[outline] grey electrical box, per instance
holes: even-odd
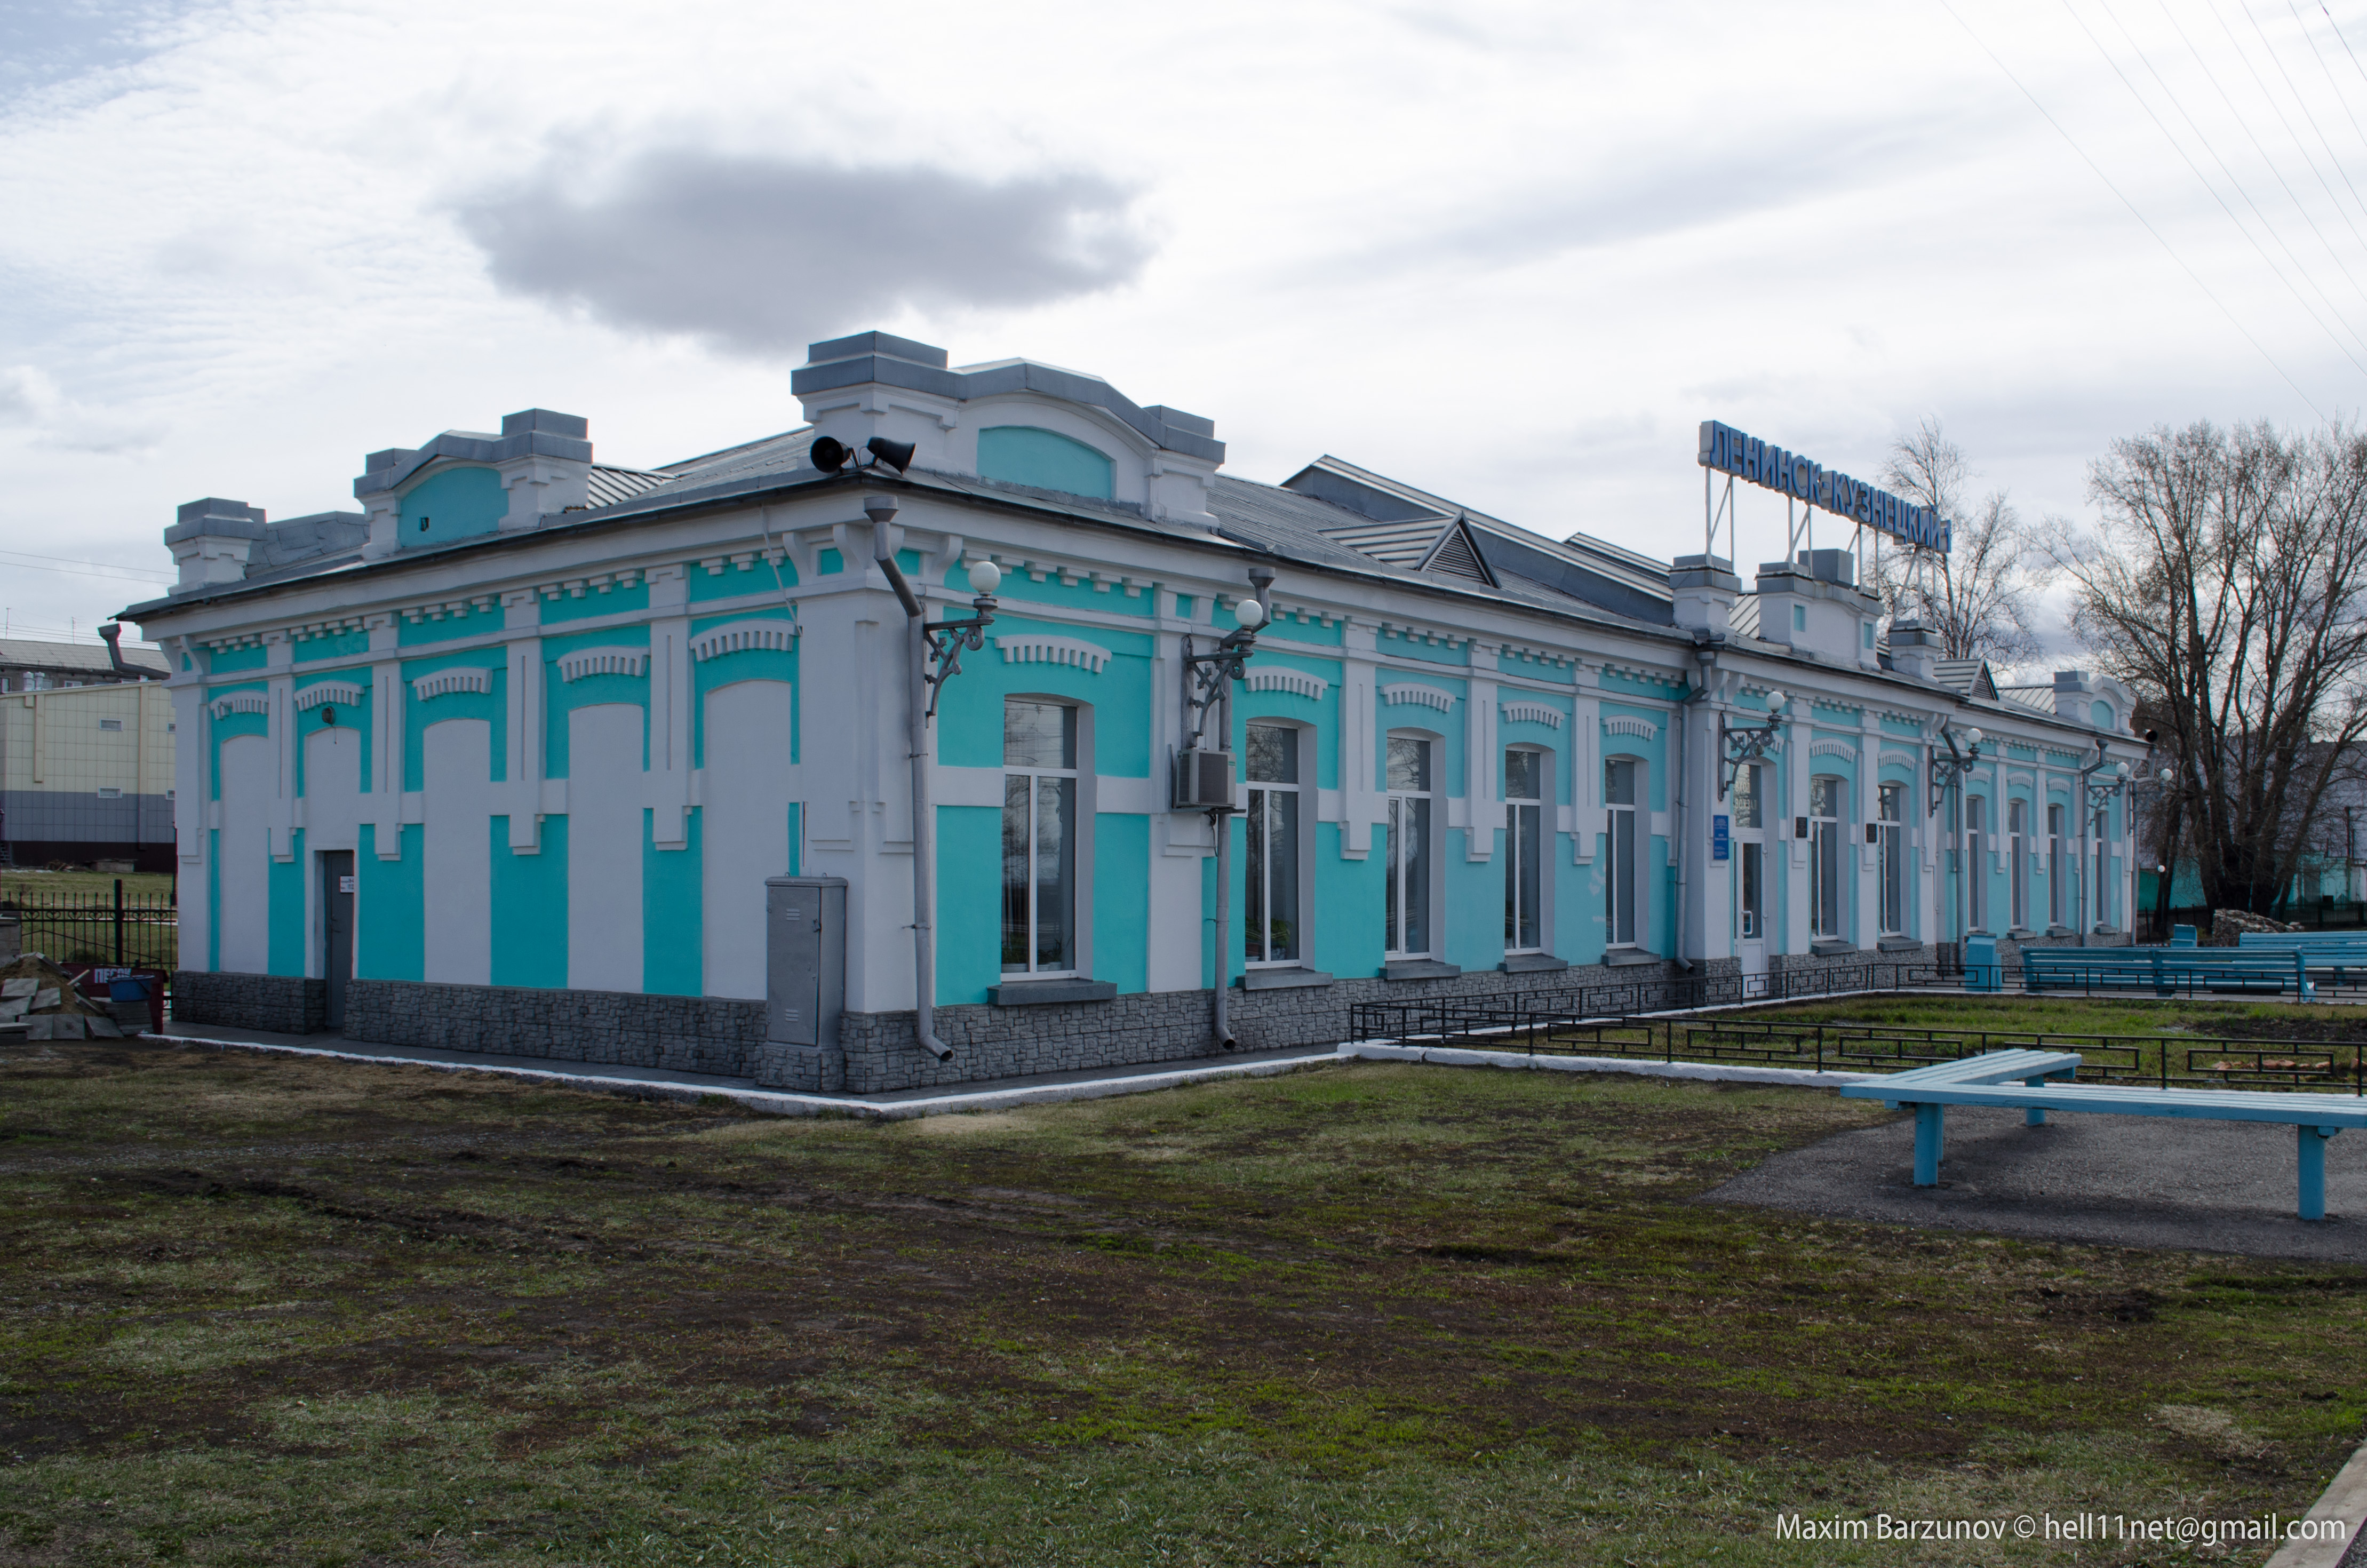
[[[793,1062],[785,1064],[794,1078],[815,1089],[834,1092],[844,1087],[844,1055],[838,1036],[844,1004],[847,881],[833,877],[776,877],[766,879],[767,974],[767,1044],[789,1048]]]
[[[1187,749],[1175,754],[1172,802],[1174,810],[1210,809],[1229,812],[1233,809],[1233,753],[1210,749]]]

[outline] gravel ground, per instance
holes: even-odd
[[[2296,1218],[2295,1133],[2288,1127],[2054,1112],[2044,1128],[2026,1128],[2020,1110],[1951,1107],[1942,1186],[1923,1190],[1911,1186],[1912,1117],[1840,1134],[1770,1159],[1705,1195],[1704,1201],[1778,1208],[1849,1220],[1977,1231],[2033,1239],[2367,1264],[2367,1132],[2350,1131],[2327,1148],[2327,1221],[2306,1224]]]

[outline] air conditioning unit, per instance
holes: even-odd
[[[1233,810],[1233,754],[1226,751],[1192,749],[1178,753],[1174,758],[1172,808],[1176,810]]]

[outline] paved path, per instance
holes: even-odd
[[[1912,1187],[1912,1118],[1834,1135],[1812,1145],[1777,1155],[1706,1195],[1704,1201],[1774,1208],[1840,1219],[1976,1231],[2034,1239],[2367,1264],[2367,1134],[2350,1132],[2333,1140],[2327,1152],[2328,1221],[2305,1223],[2295,1217],[2296,1167],[2293,1130],[2285,1127],[2105,1115],[2055,1114],[2044,1128],[2025,1128],[2020,1110],[1950,1107],[1942,1187]]]

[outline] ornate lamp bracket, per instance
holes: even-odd
[[[1943,757],[1936,754],[1932,756],[1927,815],[1936,815],[1947,790],[1960,783],[1966,773],[1980,761],[1980,749],[1984,737],[1982,732],[1976,728],[1967,731],[1965,737],[1966,744],[1960,749],[1954,731],[1943,724],[1940,736],[1948,745],[1949,755]]]

